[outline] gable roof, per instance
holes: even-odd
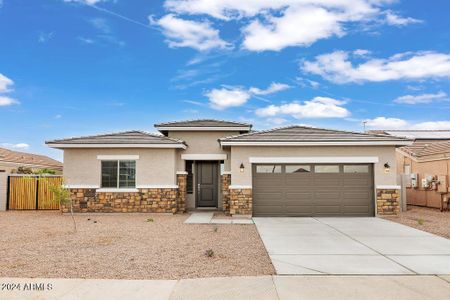
[[[277,128],[269,130],[239,135],[220,139],[221,145],[309,145],[340,145],[344,144],[367,145],[375,144],[398,145],[406,145],[411,144],[411,140],[403,138],[389,136],[355,132],[335,130],[301,126],[288,126],[290,127]]]
[[[433,141],[429,142],[419,141],[410,145],[402,147],[398,149],[412,157],[420,159],[428,156],[445,154],[449,154],[448,159],[450,159],[450,141]]]
[[[370,133],[380,134],[384,134],[392,136],[403,137],[418,140],[450,140],[450,130],[371,130]]]
[[[189,120],[169,122],[159,123],[154,125],[159,131],[176,130],[228,130],[249,131],[253,125],[246,123],[231,121],[220,120],[210,119],[197,119],[195,120]]]
[[[129,131],[80,137],[75,137],[64,139],[59,139],[50,141],[46,141],[46,144],[54,148],[88,148],[111,147],[124,147],[131,148],[135,147],[140,148],[186,148],[186,147],[183,141],[167,137],[157,134],[153,134],[142,131],[135,130]]]
[[[62,170],[62,163],[47,156],[29,153],[10,150],[5,148],[0,148],[0,162],[28,165],[43,167],[50,168],[48,169]]]

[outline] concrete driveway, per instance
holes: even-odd
[[[450,240],[406,226],[379,218],[275,218],[266,217],[253,219],[274,266],[278,274],[288,275],[303,274],[438,274],[450,274]]]

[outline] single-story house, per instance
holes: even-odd
[[[62,163],[58,161],[47,156],[29,153],[16,151],[4,148],[0,148],[0,173],[12,174],[17,173],[19,168],[25,168],[30,169],[33,171],[38,171],[44,169],[55,171],[55,173],[62,173]]]
[[[214,208],[233,215],[273,216],[373,216],[379,214],[399,214],[399,188],[396,184],[395,148],[411,144],[411,140],[399,137],[298,126],[292,126],[256,132],[250,124],[217,120],[191,120],[156,124],[155,128],[162,134],[153,134],[141,131],[131,131],[55,140],[46,142],[50,147],[64,150],[64,172],[65,184],[70,189],[76,212],[183,212],[187,209]]]
[[[379,130],[370,132],[392,136],[409,138],[414,140],[413,144],[397,148],[396,158],[397,162],[397,173],[405,177],[406,185],[406,196],[407,204],[443,209],[448,207],[448,203],[450,196],[449,182],[450,170],[450,130]]]

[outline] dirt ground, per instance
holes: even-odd
[[[408,206],[407,212],[403,212],[399,217],[390,216],[385,218],[392,221],[396,222],[419,229],[425,231],[450,239],[450,212],[440,212],[440,210],[431,208],[412,206]]]
[[[0,235],[0,277],[49,277],[72,278],[149,279],[175,279],[220,276],[263,275],[274,274],[274,269],[254,225],[192,225],[182,224],[189,215],[133,214],[76,214],[78,231],[73,233],[71,217],[54,211],[10,211],[0,213],[0,227],[3,231]],[[209,257],[204,253],[211,248],[213,256]]]

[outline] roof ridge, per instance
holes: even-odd
[[[78,136],[74,136],[66,138],[45,141],[46,144],[51,143],[56,143],[62,141],[66,141],[75,139],[86,138],[90,138],[103,137],[111,135],[116,135],[130,133],[134,133],[132,132],[144,134],[150,136],[161,138],[168,140],[174,141],[175,142],[184,143],[184,141],[177,139],[168,137],[158,133],[151,133],[147,131],[141,130],[126,130],[124,131],[102,133],[94,135]]]
[[[230,136],[219,139],[220,140],[225,140],[231,138],[246,136],[249,136],[257,134],[267,133],[272,132],[278,130],[294,128],[314,129],[318,130],[330,132],[337,132],[354,134],[366,136],[387,137],[389,137],[387,135],[379,134],[374,134],[363,132],[350,131],[346,130],[341,130],[325,128],[316,127],[312,126],[298,125],[290,125],[286,126],[278,127],[274,128],[260,131],[256,131],[248,133],[238,135]],[[405,138],[399,137],[395,137],[399,139],[403,139],[408,140]]]
[[[203,121],[207,121],[224,122],[237,124],[241,125],[252,126],[252,124],[243,122],[233,121],[221,119],[203,118],[204,119],[187,119],[183,120],[175,121],[162,122],[154,124],[155,128],[156,127],[164,125],[180,123],[187,122]]]

